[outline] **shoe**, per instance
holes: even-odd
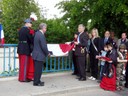
[[[86,81],[86,78],[82,78],[80,79],[78,80],[80,81]]]
[[[26,82],[30,82],[34,80],[31,79],[27,79]]]
[[[93,81],[97,79],[93,77],[91,80],[93,80]]]
[[[29,82],[34,81],[30,79],[26,79],[25,81],[19,81],[22,82]]]
[[[78,75],[76,73],[72,73],[72,75]]]
[[[91,79],[90,80],[94,77],[92,76],[87,79]]]
[[[90,71],[88,70],[85,72],[90,73]]]
[[[44,86],[44,82],[41,82],[37,84],[34,83],[33,86]]]

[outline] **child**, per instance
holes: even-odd
[[[116,70],[116,77],[117,75],[116,79],[116,83],[117,87],[116,85],[117,90],[123,90],[124,89],[125,79],[125,70],[124,72],[125,68],[125,64],[127,63],[126,56],[126,54],[125,49],[126,51],[126,46],[123,44],[122,43],[119,47],[118,56],[117,60],[118,62]]]
[[[97,56],[95,57],[100,59],[99,60],[101,60],[100,65],[100,81],[98,81],[99,83],[102,79],[104,71],[105,61],[106,60],[102,59],[99,58],[102,57],[106,57],[106,56],[108,49],[106,44],[104,47],[104,51],[101,51],[101,56]]]
[[[115,66],[117,62],[117,51],[114,49],[112,44],[108,43],[107,45],[108,49],[108,51],[106,55],[106,57],[110,58],[111,59],[105,62],[105,67],[106,71],[105,72],[106,76],[103,76],[102,80],[100,84],[100,87],[104,89],[105,90],[115,91],[116,89],[116,79]]]

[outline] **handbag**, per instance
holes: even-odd
[[[82,54],[85,53],[85,46],[84,48],[82,47],[81,47],[81,52]]]

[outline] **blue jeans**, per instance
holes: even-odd
[[[105,66],[103,65],[101,65],[100,68],[100,80],[102,80],[103,75]]]

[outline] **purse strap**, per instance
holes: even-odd
[[[122,60],[124,60],[125,59],[122,53],[120,52],[118,52],[118,53]]]
[[[97,52],[98,52],[98,50],[93,41],[94,41],[95,38],[91,40],[92,42],[92,44]]]

